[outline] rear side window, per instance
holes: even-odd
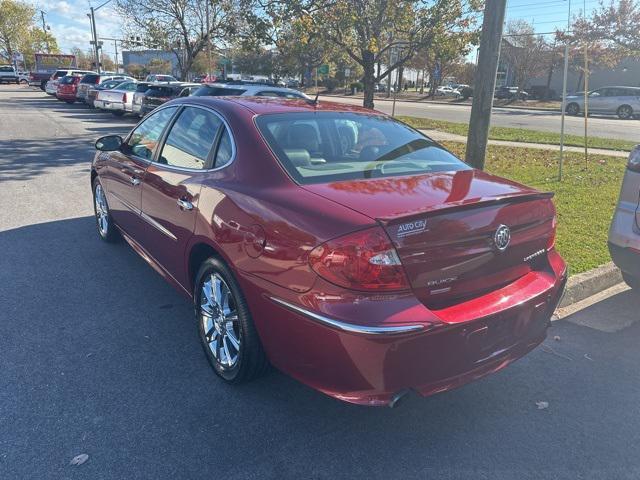
[[[65,70],[60,70],[56,71],[53,77],[54,79],[58,79],[58,78],[66,75],[67,73],[67,71]]]
[[[227,164],[231,161],[233,152],[232,147],[232,143],[230,135],[226,127],[222,127],[224,128],[216,154],[214,165],[215,168],[219,168]]]
[[[0,66],[0,72],[9,72],[14,73],[14,68],[10,66]]]
[[[215,114],[199,108],[187,107],[180,114],[168,134],[159,159],[159,163],[177,167],[193,169],[204,169],[208,167],[207,160],[214,143],[222,122]]]
[[[93,74],[87,74],[82,78],[81,83],[86,84],[96,84],[99,77],[99,75]]]
[[[127,143],[130,153],[137,156],[148,160],[152,160],[155,149],[162,133],[171,118],[177,109],[177,107],[168,107],[153,113],[136,128],[132,133]]]
[[[75,77],[71,76],[65,76],[60,79],[59,84],[64,85],[73,84],[75,80]]]
[[[470,169],[467,165],[438,144],[411,128],[386,116],[341,112],[316,112],[310,113],[266,114],[257,117],[256,124],[282,165],[299,184],[313,184],[340,181],[415,175],[441,171],[454,171]]]

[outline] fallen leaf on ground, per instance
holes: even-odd
[[[561,337],[556,335],[555,337],[554,335],[554,340],[556,341],[560,341],[561,339]]]
[[[549,403],[545,401],[540,401],[536,402],[536,405],[539,410],[546,409],[549,407]]]
[[[73,465],[78,466],[83,464],[88,460],[89,456],[89,455],[84,453],[76,456],[70,461],[70,465]]]
[[[588,360],[593,361],[593,360],[588,354],[584,354],[584,358]]]

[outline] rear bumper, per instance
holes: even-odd
[[[126,104],[125,104],[121,102],[113,102],[101,100],[99,101],[93,102],[95,103],[97,107],[105,110],[116,111],[127,111],[126,108]],[[97,105],[98,102],[100,102],[100,106]]]
[[[613,261],[613,263],[623,271],[633,277],[640,279],[640,249],[635,249],[631,247],[625,247],[614,244],[610,241],[608,243],[609,251]]]
[[[466,310],[467,320],[442,322],[443,313],[430,311],[410,294],[373,297],[335,295],[327,284],[318,285],[309,293],[293,296],[282,291],[274,295],[273,286],[259,285],[260,281],[242,279],[252,309],[261,313],[254,316],[262,342],[272,363],[278,368],[308,385],[333,397],[356,404],[379,406],[391,404],[399,393],[411,390],[425,396],[453,389],[501,369],[526,354],[544,340],[551,316],[561,298],[566,280],[566,265],[555,252],[551,252],[554,258],[549,267],[538,279],[524,279],[509,299],[505,294],[507,307],[486,315],[481,311]],[[317,317],[318,315],[340,323],[334,324]]]

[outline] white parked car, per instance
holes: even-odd
[[[19,83],[18,79],[18,75],[13,65],[0,65],[0,83]]]
[[[455,95],[455,89],[449,86],[441,86],[436,89],[436,95],[443,96],[451,96]]]
[[[93,103],[95,108],[109,111],[117,116],[121,116],[127,113],[132,113],[133,109],[133,98],[137,88],[137,81],[130,81],[128,82],[124,82],[112,89],[107,89],[98,91],[97,96]]]
[[[608,246],[614,264],[618,266],[626,283],[640,292],[640,164],[640,144],[633,149],[629,157],[627,167],[623,180],[616,209],[611,224],[608,239]]]
[[[65,76],[83,76],[94,72],[76,69],[62,69],[56,71],[51,77],[47,83],[45,87],[45,91],[47,94],[55,96],[57,92],[58,80],[59,79]]]

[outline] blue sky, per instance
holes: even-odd
[[[33,5],[46,12],[46,21],[51,27],[52,33],[56,36],[59,45],[64,52],[68,52],[72,47],[78,47],[85,50],[89,48],[90,34],[90,24],[86,14],[89,10],[90,5],[96,6],[101,5],[101,0],[91,3],[87,0],[30,0]],[[507,20],[523,19],[533,24],[537,32],[551,32],[558,28],[566,27],[568,0],[541,0],[537,2],[533,0],[507,0]],[[119,38],[123,35],[120,30],[122,22],[110,5],[106,5],[96,12],[97,29],[99,36]],[[572,0],[571,4],[572,14],[581,14],[584,4],[584,0]],[[586,0],[586,9],[589,13],[598,6],[599,0]],[[113,42],[105,42],[103,51],[113,57],[114,51]]]

